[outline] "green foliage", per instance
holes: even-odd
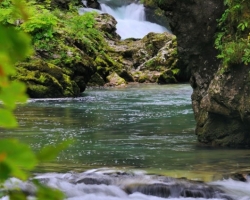
[[[49,40],[50,39],[53,37],[54,31],[53,27],[57,25],[57,18],[47,10],[46,9],[42,9],[42,10],[32,17],[30,17],[28,21],[22,24],[21,27],[24,32],[30,33],[33,37],[33,39],[37,40],[40,39],[45,38]]]
[[[11,27],[14,20],[10,19],[13,12],[21,20],[27,20],[28,15],[25,11],[25,6],[24,1],[16,0],[10,1],[6,0],[2,1],[0,0],[0,67],[0,99],[1,103],[0,110],[0,128],[8,128],[17,126],[17,122],[13,114],[14,109],[16,108],[16,103],[25,102],[27,98],[24,84],[16,81],[13,82],[10,77],[14,75],[16,72],[14,65],[15,63],[28,57],[33,52],[31,46],[31,40],[27,35],[16,28]],[[54,158],[57,153],[70,143],[68,142],[64,142],[56,147],[46,147],[37,155],[35,155],[28,145],[21,143],[14,139],[0,139],[0,198],[8,193],[10,199],[24,199],[28,198],[26,194],[21,191],[8,191],[4,192],[2,184],[3,182],[13,176],[26,181],[29,176],[29,172],[34,169],[39,162],[46,161]],[[52,27],[56,23],[49,13],[45,13],[49,16],[42,15],[37,19],[31,18],[33,22],[29,21],[22,28],[29,32],[43,31],[52,29]],[[36,181],[33,182],[37,187],[36,199],[41,200],[56,200],[63,199],[63,194],[60,192],[42,185]],[[9,9],[9,12],[1,12],[3,9]],[[42,19],[48,20],[46,22],[42,22]],[[34,21],[39,22],[35,25]]]
[[[236,64],[243,63],[247,65],[250,61],[250,57],[249,51],[250,53],[249,35],[250,29],[249,30],[250,18],[250,2],[245,0],[224,0],[224,4],[225,4],[227,8],[220,19],[218,21],[218,26],[219,30],[216,36],[215,43],[215,48],[219,50],[220,53],[217,57],[223,60],[224,65],[232,64]]]
[[[173,74],[176,75],[180,72],[180,69],[172,69]]]
[[[239,30],[244,31],[248,26],[248,22],[246,21],[244,21],[240,23],[239,24],[237,27]]]
[[[95,12],[88,12],[81,15],[75,15],[67,20],[66,23],[66,28],[72,35],[76,40],[79,40],[83,42],[86,46],[86,50],[89,51],[96,53],[102,50],[103,46],[105,46],[105,43],[103,38],[103,34],[94,27],[94,26],[96,22],[94,17],[98,14]]]
[[[19,82],[11,82],[9,76],[15,74],[15,68],[13,67],[14,63],[18,60],[23,59],[32,52],[30,48],[30,41],[26,35],[18,31],[16,31],[12,28],[7,28],[0,25],[0,61],[1,59],[0,66],[0,99],[2,100],[3,104],[0,111],[1,115],[0,116],[7,116],[0,118],[0,125],[6,125],[6,127],[12,127],[17,125],[16,120],[11,116],[11,112],[15,109],[16,102],[22,102],[26,101],[27,97],[25,93],[25,88],[23,84]]]
[[[37,12],[24,23],[19,27],[25,32],[29,33],[32,37],[32,42],[36,50],[50,50],[51,46],[47,44],[51,42],[54,40],[55,28],[59,20],[50,11],[40,7],[40,10]],[[31,10],[36,10],[34,9],[38,8],[33,6]]]
[[[27,174],[24,170],[30,170],[34,168],[37,163],[37,161],[36,157],[29,147],[27,145],[19,143],[17,140],[11,140],[4,139],[0,140],[0,150],[1,154],[0,171],[1,171],[0,176],[0,180],[2,181],[9,177],[14,176],[19,178],[23,180],[27,179]]]

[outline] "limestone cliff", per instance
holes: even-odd
[[[170,20],[170,24],[172,31],[177,37],[179,60],[179,65],[191,71],[191,77],[190,82],[193,89],[192,100],[192,104],[197,125],[196,132],[199,141],[203,143],[215,145],[237,147],[250,147],[250,98],[249,89],[250,83],[249,68],[240,64],[236,66],[229,66],[226,68],[222,66],[221,61],[215,57],[218,53],[214,47],[214,43],[217,26],[217,21],[221,16],[225,9],[223,0],[208,0],[204,1],[196,0],[170,0],[158,5],[164,10],[166,15]]]

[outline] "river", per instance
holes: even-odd
[[[133,185],[149,183],[155,184],[164,183],[162,177],[178,178],[183,177],[194,180],[209,182],[209,184],[222,185],[227,193],[231,194],[238,187],[241,195],[231,199],[250,200],[250,183],[237,182],[227,178],[230,173],[249,171],[250,150],[217,148],[203,146],[197,142],[194,132],[195,123],[190,98],[192,91],[191,87],[186,84],[167,85],[145,84],[133,84],[123,88],[90,88],[79,98],[47,99],[30,99],[28,104],[18,107],[16,113],[20,126],[17,130],[0,131],[1,137],[15,137],[28,144],[36,151],[47,145],[53,145],[67,139],[73,139],[74,143],[69,148],[62,152],[54,162],[46,163],[39,166],[36,170],[40,177],[51,179],[51,185],[55,184],[55,180],[65,181],[64,185],[56,186],[61,189],[69,192],[72,186],[72,180],[78,181],[90,176],[97,181],[103,180],[104,182],[92,184],[93,190],[88,189],[88,195],[83,198],[83,193],[76,195],[79,188],[76,188],[75,195],[66,195],[79,199],[92,199],[87,196],[96,195],[96,190],[105,191],[114,190],[111,188],[105,189],[106,185],[99,185],[112,178],[112,187],[120,192],[112,194],[115,199],[152,199],[148,197],[141,197],[128,196],[124,193],[124,185],[133,182]],[[105,192],[99,199],[113,199]],[[222,196],[211,196],[215,199],[223,199]],[[170,180],[176,184],[180,180]],[[82,189],[83,183],[78,186]],[[174,199],[173,194],[170,199]]]

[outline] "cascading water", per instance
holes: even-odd
[[[161,200],[165,199],[170,200],[208,200],[206,199],[215,200],[249,200],[250,190],[249,192],[250,187],[249,183],[239,182],[231,180],[214,182],[210,183],[205,183],[155,175],[145,175],[142,171],[132,172],[116,171],[109,169],[101,169],[97,170],[91,170],[81,173],[64,173],[66,174],[52,173],[42,174],[35,177],[35,179],[40,180],[40,182],[49,186],[63,191],[67,200]],[[11,189],[19,187],[27,194],[35,194],[35,186],[29,182],[24,183],[17,179],[9,179],[4,185],[5,189]],[[7,197],[0,198],[2,200],[7,200]]]
[[[151,32],[160,33],[166,32],[170,32],[168,29],[160,25],[146,21],[145,13],[145,9],[143,5],[138,3],[131,3],[131,1],[127,2],[125,0],[124,5],[118,4],[113,5],[112,1],[110,6],[110,1],[103,1],[104,3],[103,4],[101,0],[101,11],[105,13],[107,13],[113,16],[117,21],[117,26],[116,24],[117,32],[121,37],[121,39],[132,38],[141,38]],[[92,9],[85,9],[85,11],[92,11]]]
[[[131,3],[133,4],[126,5],[119,7],[116,8],[112,8],[105,4],[101,4],[101,8],[103,12],[107,13],[113,16],[117,21],[118,22],[116,28],[117,28],[117,32],[121,37],[122,39],[131,38],[141,38],[143,37],[150,32],[161,33],[169,30],[166,29],[166,28],[157,24],[146,21],[145,17],[145,13],[144,6],[141,4]]]

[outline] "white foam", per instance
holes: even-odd
[[[132,4],[114,9],[104,4],[101,4],[102,11],[111,15],[116,19],[118,23],[117,24],[116,29],[117,27],[117,32],[121,37],[122,39],[131,38],[141,38],[148,34],[148,33],[153,32],[158,33],[169,32],[166,28],[157,24],[146,21],[145,16],[145,12],[144,7],[142,4],[138,4],[132,3]]]

